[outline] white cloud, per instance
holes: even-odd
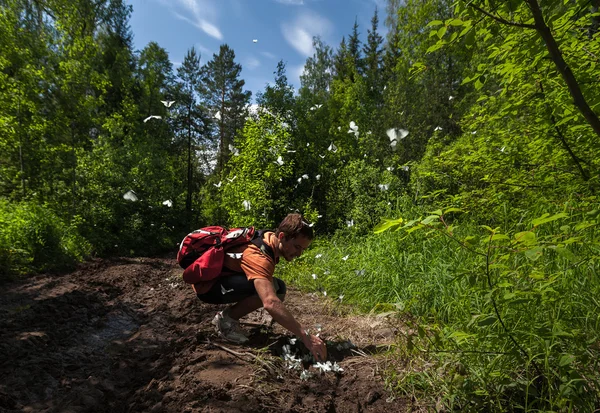
[[[325,36],[332,32],[333,26],[329,20],[315,13],[309,12],[304,12],[297,17],[293,22],[282,23],[281,27],[282,33],[286,41],[302,55],[306,57],[311,56],[313,52],[312,40],[314,36]]]
[[[286,5],[303,5],[305,1],[301,0],[274,0],[278,3]]]
[[[210,0],[161,0],[161,3],[166,5],[176,17],[189,23],[198,28],[210,36],[219,40],[223,40],[223,35],[217,26],[212,23],[217,20],[218,13],[214,2]]]
[[[256,58],[252,56],[251,56],[246,59],[245,64],[249,69],[254,69],[260,66],[260,61]]]
[[[263,51],[264,52],[260,52],[260,54],[270,59],[275,59],[276,57],[275,55],[269,52]]]

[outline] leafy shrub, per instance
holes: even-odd
[[[0,205],[0,266],[3,276],[0,281],[31,272],[43,271],[68,268],[88,255],[90,250],[90,245],[88,241],[77,233],[76,222],[69,225],[65,224],[55,213],[46,207],[30,203],[10,204],[4,200]]]

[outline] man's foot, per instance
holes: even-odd
[[[245,331],[239,326],[239,321],[235,320],[228,316],[226,310],[216,314],[212,321],[212,323],[215,327],[216,332],[222,337],[227,340],[234,343],[241,344],[245,343],[249,341]]]

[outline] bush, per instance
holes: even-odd
[[[10,204],[4,200],[0,205],[0,282],[8,280],[30,272],[37,272],[69,268],[89,254],[90,248],[89,242],[77,233],[76,223],[67,225],[52,211],[46,207],[31,203]]]

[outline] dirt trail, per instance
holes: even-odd
[[[260,313],[251,314],[243,321],[252,334],[249,345],[234,345],[218,338],[210,322],[219,307],[202,304],[181,279],[181,272],[173,258],[139,258],[135,259],[97,260],[84,264],[72,273],[59,276],[44,275],[0,287],[0,412],[283,412],[399,412],[411,410],[408,400],[393,397],[385,390],[381,376],[381,359],[373,356],[395,340],[395,330],[384,319],[343,315],[340,306],[315,295],[303,295],[291,290],[285,303],[305,326],[322,326],[321,336],[328,340],[329,359],[345,370],[341,373],[325,372],[309,367],[313,377],[301,379],[301,369],[290,369],[282,357],[291,335],[275,323],[271,329],[259,323]],[[351,349],[347,340],[357,346]],[[296,344],[291,349],[301,351]]]

